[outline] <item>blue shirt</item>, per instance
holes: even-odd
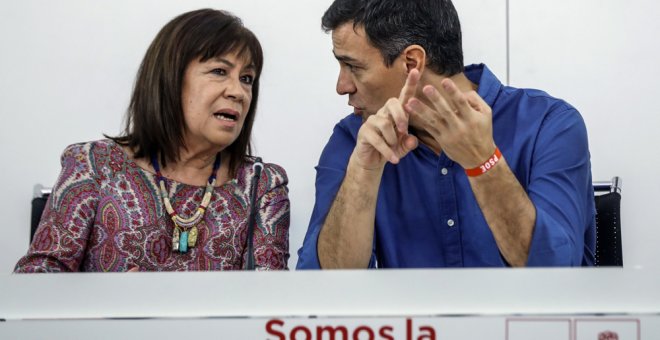
[[[493,110],[493,139],[535,207],[536,217],[527,266],[568,266],[593,265],[595,245],[595,212],[586,127],[578,111],[570,105],[541,91],[504,86],[484,64],[467,66],[465,75],[478,86],[478,93]],[[397,164],[386,163],[377,199],[373,254],[370,267],[396,268],[451,267],[500,267],[507,266],[474,196],[463,168],[442,153],[438,155],[425,145],[421,144]],[[319,160],[316,181],[316,202],[304,242],[299,252],[298,269],[318,268],[317,239],[327,214],[343,180],[350,155],[355,147],[357,134],[362,122],[361,117],[351,114],[338,123]]]

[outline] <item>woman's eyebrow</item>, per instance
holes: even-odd
[[[233,63],[228,60],[221,57],[216,57],[212,60],[223,63],[227,65],[232,68],[236,67],[235,66]]]
[[[231,68],[235,68],[237,66],[236,65],[228,60],[221,57],[216,57],[212,59],[214,60],[225,64]],[[250,63],[243,68],[243,70],[247,70],[252,71],[256,69],[256,66],[253,64],[255,63]]]

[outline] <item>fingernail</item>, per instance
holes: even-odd
[[[410,101],[404,105],[404,109],[406,109],[408,111],[413,111],[414,109],[414,108],[411,102]]]

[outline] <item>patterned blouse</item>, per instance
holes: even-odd
[[[62,171],[53,189],[27,254],[17,262],[15,272],[101,271],[120,272],[137,267],[142,271],[241,270],[247,261],[246,245],[247,223],[253,174],[252,161],[238,169],[236,178],[216,188],[203,220],[199,222],[197,244],[185,253],[172,252],[173,222],[167,213],[159,194],[155,175],[141,168],[131,160],[120,146],[108,139],[68,146],[62,156]],[[282,167],[266,163],[258,181],[257,198],[258,208],[255,219],[254,238],[254,256],[257,270],[287,269],[290,213],[286,173]],[[175,211],[183,217],[191,216],[200,204],[205,188],[167,180],[168,193]]]

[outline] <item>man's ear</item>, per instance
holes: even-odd
[[[418,45],[411,45],[406,47],[402,53],[406,66],[408,72],[416,68],[422,74],[425,68],[426,62],[426,54],[425,50],[422,46]]]

